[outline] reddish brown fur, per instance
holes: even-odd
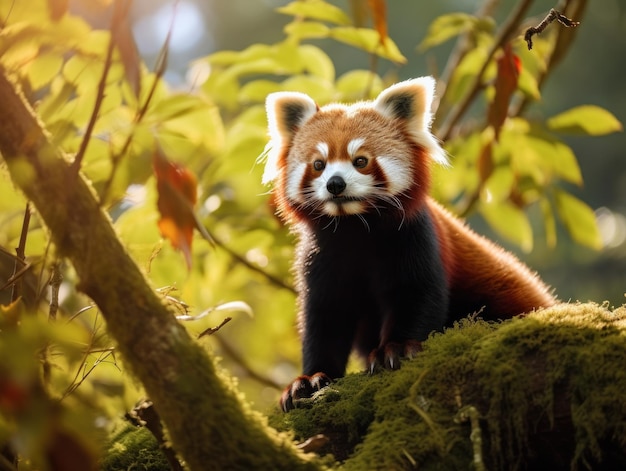
[[[489,293],[489,303],[484,306],[493,315],[503,319],[528,312],[538,307],[550,307],[556,302],[548,287],[525,265],[514,256],[486,238],[479,235],[433,200],[427,197],[426,204],[435,222],[442,259],[449,280],[452,303],[460,307],[480,304],[479,293]]]

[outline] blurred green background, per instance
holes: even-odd
[[[578,157],[585,182],[584,188],[571,188],[571,191],[595,209],[605,245],[600,253],[575,245],[566,234],[560,233],[556,249],[545,248],[539,233],[532,253],[519,255],[541,273],[542,277],[555,288],[560,298],[566,300],[606,300],[615,305],[623,304],[626,282],[626,134],[619,133],[596,138],[564,138]],[[542,91],[542,102],[534,104],[529,111],[531,116],[551,116],[575,105],[594,104],[611,111],[622,123],[626,122],[626,4],[617,0],[604,0],[600,2],[588,2],[575,42],[566,57],[548,79]],[[289,2],[273,0],[256,1],[240,0],[183,1],[178,4],[167,80],[183,87],[190,60],[224,49],[240,50],[254,43],[274,43],[283,37],[282,27],[291,19],[275,12],[275,8]],[[425,36],[429,24],[437,16],[455,11],[474,12],[484,2],[478,1],[404,1],[390,0],[387,4],[389,34],[408,59],[408,64],[399,67],[384,60],[378,62],[378,72],[394,74],[400,79],[441,72],[454,42],[450,41],[423,54],[415,48]],[[153,63],[170,24],[174,2],[160,1],[135,1],[133,11],[135,36],[141,53],[149,65]],[[330,40],[316,41],[334,60],[338,75],[354,68],[368,68],[371,60],[366,53]],[[530,9],[529,24],[536,24],[554,4],[546,1],[536,1]],[[495,14],[496,21],[501,22],[517,2],[509,0],[500,2]],[[469,223],[479,231],[498,239],[478,217],[471,217]],[[335,1],[337,5],[349,12],[349,1]],[[515,252],[520,251],[503,241],[499,241]]]

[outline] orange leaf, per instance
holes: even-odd
[[[386,4],[385,0],[368,0],[370,10],[371,10],[375,28],[379,34],[380,38],[380,44],[384,45],[386,40],[388,36],[387,25],[386,8]]]
[[[517,88],[518,80],[521,68],[521,63],[518,56],[513,53],[510,43],[507,43],[497,61],[497,76],[495,82],[495,95],[488,112],[488,121],[494,128],[496,141],[498,138],[499,132],[507,116],[510,99]]]
[[[153,166],[157,181],[157,190],[158,194],[157,205],[161,217],[158,222],[158,226],[163,237],[168,238],[174,247],[183,252],[188,268],[191,268],[191,250],[193,231],[197,224],[193,208],[197,198],[197,182],[195,176],[187,169],[181,165],[169,161],[159,148],[153,153]]]

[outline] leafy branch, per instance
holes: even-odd
[[[126,15],[131,2],[127,0],[123,9],[122,6],[122,0],[115,0],[110,29],[111,32],[107,49],[102,75],[98,84],[95,101],[83,138],[72,165],[76,174],[80,170],[82,162],[93,132],[105,94],[107,79],[112,63],[112,59],[115,43],[115,31],[122,18]]]
[[[493,42],[482,65],[477,73],[474,77],[468,91],[460,102],[454,106],[444,120],[443,123],[436,131],[437,137],[444,142],[450,138],[456,125],[465,114],[483,87],[483,76],[496,52],[508,41],[519,26],[526,12],[532,4],[532,0],[521,0],[517,4],[509,16],[500,29]],[[446,99],[444,94],[442,100]]]

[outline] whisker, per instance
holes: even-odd
[[[365,226],[367,230],[367,232],[370,232],[370,227],[367,221],[361,214],[357,214],[357,216],[362,222]]]

